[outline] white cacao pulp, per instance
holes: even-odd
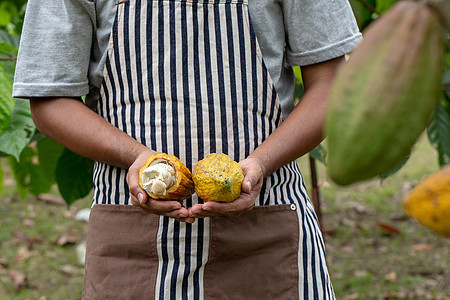
[[[169,165],[166,160],[160,159],[162,160],[157,160],[144,170],[142,174],[142,184],[145,190],[150,193],[157,195],[165,195],[168,188],[172,186],[176,180],[176,172],[173,166]]]

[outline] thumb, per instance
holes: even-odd
[[[256,168],[251,168],[247,167],[245,170],[244,175],[244,179],[242,183],[242,191],[246,193],[249,193],[252,189],[253,187],[257,185],[258,181],[259,181],[260,175]]]
[[[250,192],[252,188],[252,184],[251,180],[247,179],[244,178],[244,180],[242,184],[242,191],[246,193],[249,193]]]
[[[127,176],[127,182],[128,186],[131,196],[136,198],[141,204],[146,203],[148,199],[148,196],[146,192],[140,188],[139,183],[139,176],[138,172],[133,172],[133,169],[130,168],[128,173]]]

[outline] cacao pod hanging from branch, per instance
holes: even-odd
[[[377,20],[370,25],[364,33],[364,39],[351,55],[349,61],[340,66],[331,90],[326,120],[326,133],[328,137],[328,159],[327,170],[330,178],[338,184],[345,185],[371,178],[387,172],[398,165],[409,154],[414,143],[427,126],[432,112],[436,107],[440,93],[444,59],[444,40],[441,18],[426,4],[409,1],[400,1]]]

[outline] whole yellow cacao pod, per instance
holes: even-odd
[[[403,207],[409,215],[417,220],[422,224],[432,230],[436,233],[450,238],[450,165],[447,165],[440,170],[430,175],[424,179],[410,192],[403,198]]]
[[[241,193],[241,187],[244,177],[241,166],[227,155],[223,153],[212,153],[196,163],[193,170],[192,175],[196,193],[202,200],[207,201],[230,202],[236,199]]]
[[[364,33],[364,39],[351,55],[349,61],[339,67],[330,94],[325,128],[328,139],[328,155],[327,172],[331,179],[338,184],[346,185],[388,172],[406,158],[415,142],[426,127],[439,98],[444,57],[443,30],[439,18],[434,11],[424,4],[410,1],[399,1],[388,11],[372,24]]]

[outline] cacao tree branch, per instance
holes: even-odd
[[[322,216],[320,204],[319,189],[318,182],[318,178],[315,159],[310,155],[309,154],[309,158],[311,177],[311,183],[312,187],[311,196],[311,200],[319,222],[320,227],[323,229],[322,222]]]
[[[0,57],[0,61],[15,61],[18,59],[15,57]]]

